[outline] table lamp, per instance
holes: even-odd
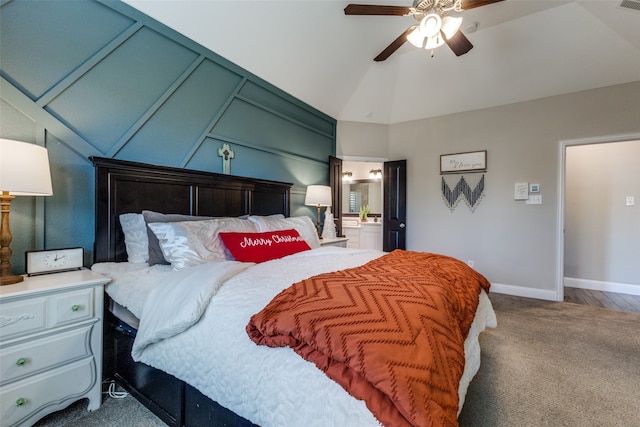
[[[318,185],[311,185],[307,187],[305,201],[305,205],[317,207],[317,232],[320,239],[322,238],[320,230],[320,213],[321,207],[327,207],[332,205],[332,192],[330,186]]]
[[[17,196],[44,196],[53,195],[47,149],[35,144],[0,138],[0,209],[1,213],[0,236],[0,285],[8,285],[23,281],[23,276],[12,274],[10,260],[12,253],[10,246],[12,239],[9,223],[10,203]]]

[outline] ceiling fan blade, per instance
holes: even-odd
[[[377,62],[380,62],[385,60],[398,49],[407,41],[407,35],[416,27],[410,27],[406,30],[388,46],[377,56],[373,60]]]
[[[373,15],[396,16],[404,16],[410,13],[410,7],[394,6],[371,5],[355,4],[348,4],[344,10],[345,15]]]
[[[443,35],[445,42],[458,57],[466,53],[473,48],[472,44],[459,29],[450,39],[446,39]]]
[[[462,0],[461,9],[463,10],[467,10],[483,6],[502,1],[505,1],[503,0]]]

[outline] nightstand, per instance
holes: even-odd
[[[348,238],[344,237],[338,237],[334,238],[324,238],[320,240],[321,247],[322,246],[333,246],[346,248],[347,244]]]
[[[102,393],[102,346],[103,288],[109,279],[88,269],[50,274],[25,278],[23,282],[11,285],[0,286],[0,417],[4,426],[29,426],[44,416],[64,408],[73,402],[83,398],[89,398],[88,410],[92,411],[100,408]]]

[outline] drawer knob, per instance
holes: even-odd
[[[16,361],[16,365],[18,366],[22,366],[26,365],[26,364],[28,360],[25,358],[20,358]]]
[[[81,307],[79,306],[81,305],[76,304],[71,307],[71,309],[74,313],[75,312],[79,311]]]
[[[26,399],[21,397],[22,398],[18,398],[15,403],[15,406],[19,407],[24,405],[28,402],[27,401]]]

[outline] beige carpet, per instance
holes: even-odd
[[[481,337],[482,365],[478,374],[471,383],[463,410],[459,418],[461,427],[594,426],[640,426],[640,314],[621,312],[566,303],[558,303],[492,294],[491,298],[498,317],[498,328],[484,333]],[[80,402],[41,421],[37,426],[85,426],[146,427],[165,426],[162,422],[130,397],[119,400],[106,398],[102,407],[94,413],[86,413],[86,402]]]
[[[484,333],[481,337],[482,365],[478,374],[471,384],[459,421],[461,426],[520,426],[640,426],[640,314],[622,312],[567,303],[559,303],[513,297],[495,294],[491,296],[498,319],[498,328]]]
[[[166,427],[166,424],[163,422],[139,403],[130,395],[122,399],[115,399],[105,395],[102,406],[97,410],[93,412],[87,412],[87,399],[81,400],[71,405],[67,409],[52,414],[42,419],[33,426],[40,427],[44,426],[51,427]],[[118,391],[123,391],[119,387]]]

